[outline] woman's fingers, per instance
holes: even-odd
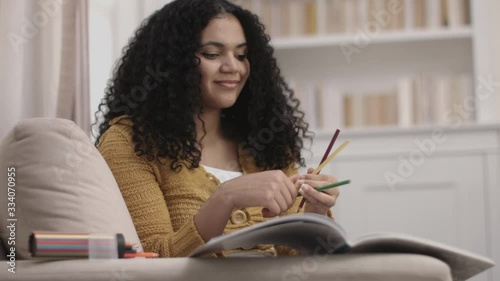
[[[286,186],[280,190],[282,196],[285,201],[287,208],[287,209],[293,204],[293,200],[290,188],[287,186]]]
[[[278,200],[270,200],[270,202],[268,202],[267,207],[263,208],[262,213],[264,217],[274,217],[279,215],[282,211],[282,209],[277,201]]]
[[[295,183],[300,176],[296,175],[288,177],[281,170],[273,170],[240,177],[223,183],[219,189],[228,198],[236,208],[256,207],[259,206],[263,208],[262,214],[267,217],[274,216],[286,211],[294,204],[298,192]]]
[[[335,182],[323,181],[305,180],[299,180],[298,182],[299,186],[303,186],[301,185],[306,184],[314,188],[316,188],[328,185],[333,183]]]
[[[314,174],[316,175],[310,174],[304,174],[306,175],[301,175],[299,178],[299,180],[315,180],[324,181],[328,181],[332,183],[337,182],[337,179],[333,176],[325,174]]]
[[[285,181],[286,188],[290,197],[291,201],[287,203],[289,203],[289,207],[291,207],[295,201],[296,198],[298,194],[298,189],[296,185],[296,183],[298,179],[298,175],[294,175],[294,176],[288,178],[290,179],[289,181]]]
[[[307,189],[312,189],[310,186],[306,185],[302,185],[301,189],[299,191],[307,201],[308,205],[309,204],[317,205],[321,203],[315,198],[316,197],[310,195],[310,191]]]
[[[316,204],[321,204],[329,207],[333,207],[334,206],[336,202],[336,198],[339,192],[338,190],[333,190],[337,188],[334,188],[324,191],[325,193],[316,190],[308,184],[304,184],[299,192],[305,197],[309,204],[318,205]]]

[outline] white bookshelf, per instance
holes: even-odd
[[[471,24],[428,28],[406,28],[380,31],[347,60],[342,48],[359,43],[359,34],[345,32],[329,33],[322,22],[329,18],[325,4],[329,1],[381,1],[377,0],[248,0],[246,4],[260,9],[264,6],[271,7],[271,14],[278,14],[274,2],[283,4],[287,1],[315,2],[318,12],[315,32],[288,36],[276,36],[276,19],[271,19],[274,26],[270,31],[275,54],[283,75],[289,81],[306,81],[302,83],[328,83],[334,87],[328,101],[320,100],[330,109],[327,123],[313,130],[316,135],[311,151],[303,151],[308,167],[316,167],[336,128],[342,131],[336,146],[348,137],[352,142],[324,172],[335,175],[340,181],[349,178],[354,182],[349,186],[342,188],[338,204],[334,208],[337,219],[343,224],[350,235],[357,236],[373,231],[389,231],[404,232],[451,244],[492,258],[500,264],[500,215],[498,206],[499,182],[497,174],[500,169],[500,90],[496,84],[487,98],[481,99],[485,88],[481,83],[493,75],[493,82],[499,81],[500,66],[493,63],[500,57],[493,43],[500,41],[494,34],[496,0],[469,0]],[[347,128],[345,124],[342,99],[334,98],[343,93],[352,93],[363,96],[379,91],[392,91],[402,78],[419,76],[424,73],[469,75],[472,83],[469,97],[476,102],[472,112],[472,120],[444,129],[446,140],[442,143],[435,143],[436,147],[404,182],[393,189],[383,176],[386,171],[396,171],[403,161],[420,150],[415,143],[431,140],[434,131],[447,124],[427,123],[408,126],[391,125]],[[470,280],[477,281],[492,281],[500,279],[499,266]],[[308,108],[316,99],[302,95],[302,104]],[[420,0],[435,6],[436,0]],[[260,15],[269,18],[269,11]],[[401,0],[406,4],[415,0]]]
[[[430,75],[431,82],[439,83],[443,76],[450,80],[467,77],[469,81],[458,100],[474,100],[475,106],[466,122],[488,123],[500,121],[498,92],[493,93],[483,100],[474,95],[481,81],[487,80],[495,71],[492,60],[493,49],[489,28],[492,24],[489,8],[492,0],[480,1],[471,1],[466,5],[462,5],[469,16],[462,16],[462,22],[453,19],[447,8],[465,0],[447,0],[447,6],[439,5],[445,0],[399,0],[400,6],[415,8],[418,2],[423,4],[425,26],[417,26],[417,16],[407,11],[392,15],[394,21],[399,20],[398,26],[391,24],[385,25],[377,32],[369,33],[367,27],[374,21],[369,14],[349,19],[345,16],[343,30],[331,31],[331,12],[338,18],[340,14],[331,10],[339,7],[359,13],[362,6],[366,8],[372,5],[388,8],[392,0],[238,0],[242,5],[258,14],[264,22],[269,24],[267,32],[271,34],[271,42],[283,74],[294,85],[301,84],[305,88],[310,89],[318,85],[334,85],[334,95],[367,96],[379,93],[388,94],[397,93],[401,79],[419,80]],[[320,117],[312,116],[311,111],[318,112],[317,104],[325,102],[324,97],[319,101],[315,98],[311,98],[304,102],[304,109],[314,130],[333,130],[337,127],[347,128],[345,106],[336,106],[332,108],[337,113],[337,122],[332,122],[330,129],[324,120],[317,122]],[[434,115],[441,115],[440,118],[430,117],[425,120],[414,121],[414,126],[445,123],[442,112],[434,110]],[[282,8],[295,2],[295,13],[300,10],[299,18],[289,11],[293,8]],[[342,102],[344,97],[327,100],[326,103]],[[437,95],[434,88],[428,95],[431,100]],[[314,16],[312,21],[306,17],[311,13],[311,6]],[[371,124],[364,124],[360,127],[378,126]],[[295,27],[283,27],[287,22]],[[326,119],[331,119],[335,115],[330,113]],[[338,7],[331,3],[344,3]],[[302,98],[310,93],[298,94]],[[397,15],[405,16],[397,20]],[[307,27],[299,28],[301,23]],[[456,92],[448,89],[447,93]],[[397,125],[389,122],[388,126]],[[424,111],[423,115],[431,115]],[[286,11],[286,16],[281,10]]]

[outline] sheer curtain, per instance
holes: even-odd
[[[88,133],[90,133],[90,111],[89,74],[88,37],[88,5],[87,0],[81,0],[77,1],[67,1],[63,8],[61,56],[59,90],[57,109],[57,116],[62,118],[71,119]]]
[[[127,44],[129,40],[142,21],[152,13],[166,4],[170,0],[89,0],[89,16],[90,80],[91,106],[90,110],[92,115],[92,123],[95,122],[94,113],[97,111],[100,101],[103,97],[107,82],[112,76],[112,72],[116,62],[120,57],[123,49]]]
[[[85,85],[89,82],[85,78],[88,74],[85,52],[87,41],[85,26],[87,26],[86,7],[86,0],[74,0],[70,1],[54,0],[42,0],[38,1],[26,0],[0,1],[0,36],[4,39],[0,41],[0,84],[2,88],[1,92],[0,115],[1,120],[0,139],[19,121],[26,118],[39,117],[58,117],[72,119],[88,133],[89,92]],[[72,17],[76,20],[71,26],[67,20]],[[75,48],[79,52],[71,52]]]

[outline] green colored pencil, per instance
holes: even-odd
[[[322,191],[333,188],[347,184],[348,184],[352,181],[349,179],[347,180],[341,181],[339,182],[324,186],[316,188],[317,191]]]
[[[339,182],[328,185],[315,188],[318,191],[322,191],[344,185],[348,184],[352,181],[349,179],[347,180],[346,180]],[[303,196],[300,194],[296,195],[299,196]]]

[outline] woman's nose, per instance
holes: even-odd
[[[237,62],[235,57],[233,56],[226,56],[223,61],[221,67],[221,71],[224,72],[236,72],[238,68],[237,67]]]

